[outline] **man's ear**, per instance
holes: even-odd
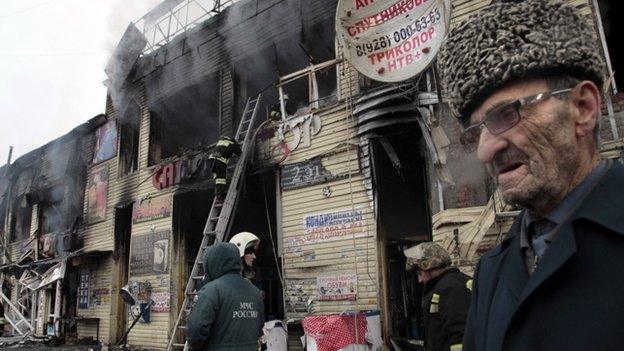
[[[592,135],[595,127],[597,125],[600,114],[602,98],[599,89],[593,82],[586,80],[578,84],[571,92],[571,98],[572,106],[575,110],[575,129],[577,137],[583,137],[588,135]]]

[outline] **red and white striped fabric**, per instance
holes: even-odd
[[[337,351],[350,344],[366,344],[365,338],[366,330],[366,313],[359,313],[352,315],[321,315],[305,317],[302,323],[306,336],[313,338],[316,342],[318,351]],[[358,331],[357,340],[354,331],[356,323]]]

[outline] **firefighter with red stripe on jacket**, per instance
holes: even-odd
[[[451,267],[451,258],[448,252],[435,242],[425,242],[405,251],[407,258],[407,270],[416,269],[419,283],[423,284],[422,312],[425,340],[425,347],[427,351],[462,351],[462,341],[471,297],[472,279],[455,267]]]

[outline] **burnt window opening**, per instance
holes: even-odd
[[[25,193],[15,199],[12,207],[10,233],[10,240],[11,242],[23,240],[29,238],[30,234],[32,214],[32,205],[27,201]]]
[[[233,103],[232,130],[236,129],[243,113],[248,99],[253,99],[260,93],[262,93],[261,103],[258,107],[259,115],[257,119],[259,120],[268,118],[269,109],[279,104],[279,100],[276,89],[269,89],[274,86],[279,77],[276,60],[276,55],[274,47],[270,46],[262,49],[258,49],[254,56],[245,57],[232,63],[233,73]]]
[[[141,110],[138,104],[132,101],[118,122],[120,131],[120,143],[119,168],[122,174],[128,174],[138,170],[139,152],[139,138],[140,126]]]
[[[181,155],[185,150],[203,148],[215,144],[219,136],[220,113],[219,108],[219,74],[214,74],[201,83],[184,88],[175,93],[156,102],[149,106],[150,118],[149,150],[148,165],[153,165],[161,163],[170,158]]]
[[[44,202],[38,204],[39,231],[40,235],[43,235],[57,232],[61,227],[62,223],[62,216],[57,206],[53,204]]]
[[[335,40],[334,19],[331,15],[325,20],[313,23],[309,20],[304,20],[298,31],[292,29],[277,40],[260,49],[255,50],[254,55],[243,58],[233,63],[235,73],[234,118],[241,118],[247,99],[255,97],[261,91],[263,95],[260,112],[269,115],[273,112],[280,111],[280,98],[276,89],[269,89],[279,82],[284,86],[284,92],[289,98],[288,114],[293,115],[298,109],[302,109],[301,113],[314,109],[321,108],[334,104],[337,100],[337,77],[335,64],[323,66],[326,62],[335,60]],[[298,74],[309,79],[296,79],[292,81],[283,78]]]

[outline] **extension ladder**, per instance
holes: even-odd
[[[185,289],[185,297],[180,309],[166,350],[181,349],[185,351],[189,349],[188,342],[180,343],[179,339],[185,338],[186,320],[192,310],[195,298],[197,294],[196,286],[203,278],[203,254],[205,249],[215,243],[224,241],[231,225],[230,218],[237,203],[240,184],[252,149],[252,131],[258,111],[261,94],[254,99],[248,99],[234,138],[241,146],[241,154],[238,159],[231,178],[226,196],[222,203],[217,203],[214,199],[204,228],[202,241],[199,249]]]

